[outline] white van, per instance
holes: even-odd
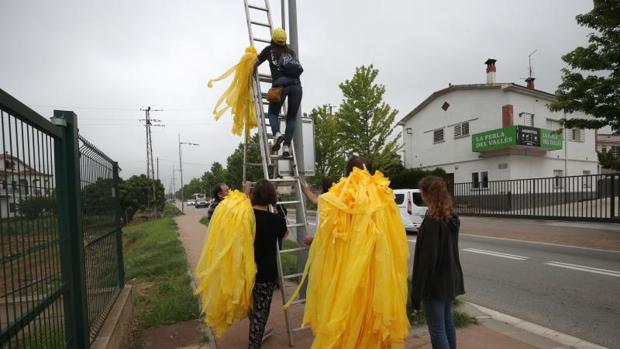
[[[407,232],[417,232],[421,224],[426,213],[427,209],[422,200],[419,189],[395,189],[393,191],[395,195],[395,200],[400,212],[405,228]]]

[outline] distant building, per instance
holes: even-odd
[[[527,87],[512,83],[495,83],[496,60],[490,59],[485,62],[487,66],[487,84],[453,85],[433,93],[398,123],[403,127],[404,167],[427,169],[441,168],[451,175],[456,183],[473,182],[475,188],[487,188],[488,181],[598,174],[598,160],[595,148],[596,139],[594,130],[569,129],[561,131],[561,121],[565,116],[561,113],[549,111],[547,105],[556,98],[553,94],[535,89],[534,78],[527,78]],[[585,114],[575,113],[569,117],[585,117]]]
[[[617,158],[620,158],[620,135],[608,134],[597,134],[597,138],[596,149],[599,152],[607,153]],[[617,171],[601,168],[601,173],[614,173]]]
[[[52,176],[37,171],[20,160],[6,153],[0,155],[0,217],[5,218],[19,216],[19,205],[21,201],[34,197],[43,196],[47,197],[52,190]]]

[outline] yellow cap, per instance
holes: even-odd
[[[277,44],[282,45],[286,45],[287,35],[284,29],[280,28],[277,28],[273,31],[272,36],[272,40]]]

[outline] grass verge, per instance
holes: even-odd
[[[458,328],[479,323],[477,319],[465,313],[458,310],[458,306],[463,302],[457,298],[453,303],[452,312],[452,316],[456,327]],[[413,310],[412,306],[408,301],[407,307],[407,312],[410,322],[412,326],[421,326],[425,324],[425,315],[423,310],[417,312]]]
[[[199,309],[197,301],[193,294],[191,286],[191,279],[188,273],[189,269],[184,249],[177,235],[177,228],[173,217],[181,212],[171,206],[166,208],[163,218],[124,228],[125,268],[127,281],[134,286],[133,300],[135,312],[137,317],[138,335],[142,330],[186,320],[197,319],[199,315]]]

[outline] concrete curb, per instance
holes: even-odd
[[[523,330],[536,335],[553,341],[572,348],[583,349],[609,349],[606,347],[602,346],[565,334],[556,331],[512,316],[469,302],[464,302],[490,317],[492,319],[499,322],[505,323],[509,325]]]

